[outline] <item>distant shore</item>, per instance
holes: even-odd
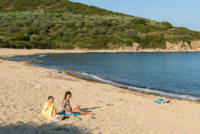
[[[148,133],[152,134],[159,133],[165,134],[174,133],[189,133],[198,134],[200,130],[199,125],[199,120],[200,116],[198,110],[200,107],[200,103],[191,101],[171,99],[169,104],[160,105],[153,102],[160,97],[165,100],[169,100],[169,98],[161,97],[159,96],[126,90],[120,88],[109,84],[88,81],[64,73],[60,73],[56,70],[44,68],[40,68],[26,64],[22,62],[9,61],[0,59],[0,108],[1,106],[0,115],[0,133],[35,133],[36,131],[40,133],[57,133],[51,128],[59,127],[68,129],[70,133],[101,133],[105,134],[116,133],[141,133],[143,134]],[[72,92],[71,105],[79,104],[83,110],[94,112],[97,119],[91,119],[91,116],[79,116],[84,120],[79,122],[76,118],[68,119],[62,121],[54,122],[42,117],[38,116],[48,96],[53,94],[58,113],[62,108],[61,102],[63,98],[64,92],[69,90]],[[0,57],[4,58],[19,55],[28,55],[48,53],[81,53],[77,51],[39,50],[29,50],[7,49],[0,49]],[[108,102],[113,106],[106,106]]]
[[[189,50],[185,51],[180,51],[164,50],[155,50],[147,49],[136,51],[122,50],[124,51],[120,50],[62,50],[46,49],[29,49],[31,50],[27,49],[14,49],[0,48],[0,57],[3,58],[17,56],[34,55],[38,54],[51,53],[140,53],[144,52],[151,53],[153,52],[158,53],[162,52],[166,53],[165,52],[169,53],[186,52],[184,53],[191,52],[200,52],[200,51]]]

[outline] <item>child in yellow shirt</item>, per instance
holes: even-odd
[[[53,96],[49,96],[47,101],[44,106],[42,110],[42,113],[39,115],[42,115],[44,117],[49,117],[57,115],[56,114],[56,108],[54,102],[53,104],[54,98]]]

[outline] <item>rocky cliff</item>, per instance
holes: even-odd
[[[191,41],[191,42],[190,46],[187,42],[180,42],[176,44],[177,43],[171,43],[166,41],[166,49],[162,49],[158,48],[154,49],[142,49],[138,43],[133,43],[133,46],[127,47],[122,46],[116,51],[123,52],[200,52],[200,40],[195,40],[197,41]]]

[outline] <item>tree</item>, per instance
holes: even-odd
[[[37,35],[33,35],[30,37],[30,41],[39,41],[40,39],[41,38]]]

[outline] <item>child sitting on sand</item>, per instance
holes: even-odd
[[[77,105],[71,106],[70,105],[70,101],[69,101],[72,95],[71,92],[67,91],[65,94],[62,107],[66,114],[71,114],[72,112],[76,113],[80,113],[82,115],[94,115],[92,113],[88,113],[81,111],[80,106],[76,104]]]
[[[54,98],[55,97],[49,96],[47,102],[45,104],[43,110],[42,108],[42,113],[39,115],[42,115],[44,117],[51,117],[55,115],[56,115],[56,108],[54,102],[53,104]]]

